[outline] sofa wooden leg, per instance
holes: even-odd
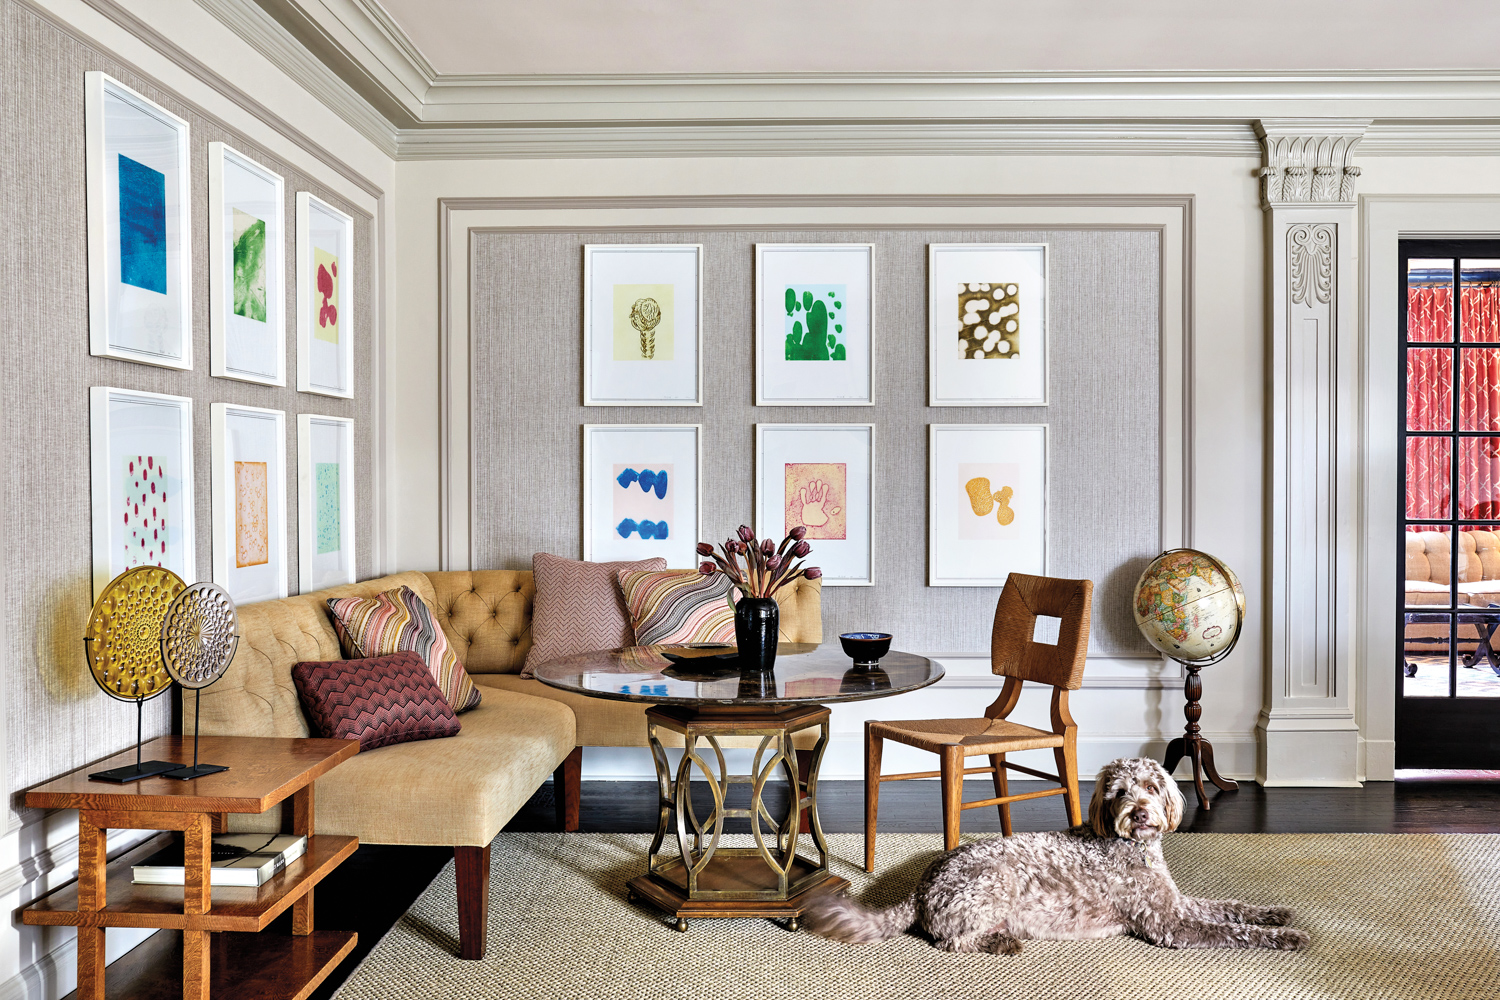
[[[460,941],[460,958],[470,960],[482,960],[486,954],[488,914],[488,898],[490,878],[490,845],[479,847],[455,846],[455,858]]]
[[[560,829],[566,832],[577,832],[580,828],[580,794],[582,747],[575,747],[554,772],[553,792],[555,801],[557,822]]]

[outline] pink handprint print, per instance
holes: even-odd
[[[847,469],[844,463],[788,463],[785,467],[785,525],[788,530],[798,526],[806,527],[808,539],[846,539]]]

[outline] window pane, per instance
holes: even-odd
[[[1463,341],[1492,343],[1500,342],[1500,259],[1465,259],[1460,262],[1461,312],[1461,337]]]
[[[1447,348],[1412,348],[1407,350],[1407,425],[1409,430],[1447,431],[1451,429],[1452,411],[1452,351]]]
[[[1407,607],[1450,607],[1453,603],[1453,592],[1450,582],[1452,571],[1449,525],[1408,525],[1405,536],[1405,602]]]
[[[1408,263],[1408,290],[1407,341],[1412,342],[1451,342],[1453,335],[1453,261],[1445,259],[1411,259]]]
[[[1435,520],[1450,518],[1451,482],[1451,439],[1447,437],[1408,437],[1406,444],[1407,451],[1406,514],[1408,520]]]
[[[1489,520],[1500,518],[1500,437],[1465,437],[1460,439],[1459,449],[1458,476],[1459,512],[1464,519]]]
[[[1460,351],[1461,366],[1460,426],[1462,430],[1500,430],[1500,348],[1465,348]],[[1436,377],[1425,373],[1421,376],[1427,381],[1436,381]],[[1408,390],[1408,411],[1413,404]],[[1434,349],[1422,349],[1427,353]],[[1410,362],[1408,384],[1410,385]]]
[[[1456,675],[1456,694],[1461,697],[1500,697],[1500,675],[1496,668],[1500,660],[1493,647],[1500,643],[1500,607],[1495,613],[1461,615],[1459,620],[1458,639],[1459,660]]]
[[[1448,697],[1450,692],[1449,677],[1449,641],[1451,633],[1451,616],[1439,613],[1407,613],[1404,617],[1404,676],[1402,680],[1402,693],[1404,697]]]

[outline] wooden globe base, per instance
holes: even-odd
[[[1202,682],[1199,674],[1202,664],[1182,663],[1188,673],[1185,683],[1186,703],[1184,713],[1187,721],[1184,736],[1172,740],[1167,747],[1163,766],[1170,775],[1184,756],[1191,759],[1195,786],[1200,808],[1210,810],[1211,806],[1203,781],[1205,774],[1214,785],[1226,792],[1238,791],[1238,782],[1220,776],[1215,767],[1211,743],[1200,736]]]

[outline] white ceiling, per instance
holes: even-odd
[[[1500,1],[1452,0],[1441,5],[1401,0],[895,0],[512,0],[379,0],[439,75],[951,72],[1165,70],[1286,70],[1479,69],[1500,67]]]

